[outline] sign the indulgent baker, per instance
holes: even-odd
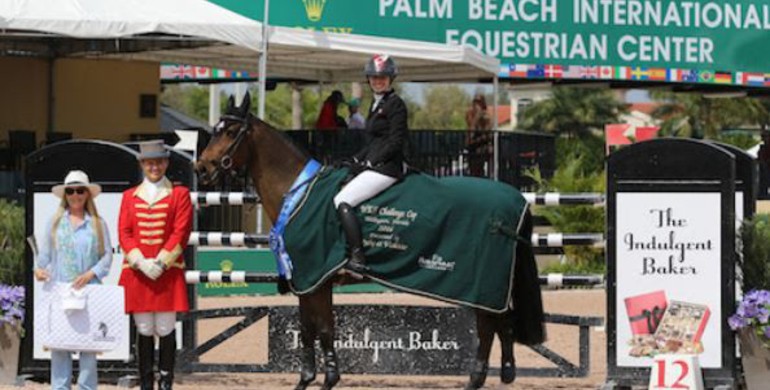
[[[617,205],[616,255],[617,263],[616,336],[615,344],[618,367],[650,367],[654,356],[662,353],[697,354],[702,368],[720,368],[722,359],[721,289],[720,198],[719,193],[629,193],[617,192]]]

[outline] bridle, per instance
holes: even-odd
[[[220,117],[220,123],[226,121],[232,121],[240,123],[240,126],[237,134],[233,142],[228,146],[216,167],[216,170],[223,174],[231,170],[233,162],[233,155],[237,150],[246,135],[247,135],[251,132],[251,128],[249,125],[249,119],[248,115],[244,118],[234,115],[224,115]],[[220,130],[222,133],[224,130]]]

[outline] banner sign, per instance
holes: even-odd
[[[474,312],[468,309],[453,307],[433,307],[370,305],[334,306],[336,325],[334,345],[338,355],[342,372],[354,374],[380,374],[455,375],[466,372],[473,363],[477,345]],[[269,319],[269,363],[271,371],[298,372],[301,349],[299,315],[297,307],[273,307]]]
[[[512,78],[571,79],[606,79],[770,86],[770,52],[765,49],[770,33],[770,4],[762,0],[693,0],[689,1],[655,0],[385,0],[370,1],[348,0],[288,0],[271,4],[269,24],[341,33],[349,33],[465,45],[499,58],[504,65],[499,75]],[[255,20],[263,20],[263,2],[240,0],[209,0]]]
[[[616,342],[617,366],[623,367],[651,366],[654,356],[663,353],[696,354],[703,368],[718,368],[722,366],[722,311],[721,268],[720,193],[623,193],[617,192],[617,204],[616,257],[617,261]]]
[[[225,80],[254,80],[258,79],[258,75],[254,72],[228,70],[198,66],[174,64],[161,64],[160,69],[160,77],[162,81],[202,81]]]

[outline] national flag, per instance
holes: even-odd
[[[502,64],[501,64],[498,72],[498,76],[501,77],[508,77],[510,68],[509,65],[510,64],[504,63]]]
[[[686,82],[698,82],[699,78],[697,70],[682,69],[679,71],[680,79],[681,81]]]
[[[508,76],[511,77],[515,77],[526,78],[527,74],[528,66],[523,64],[510,64],[509,67],[509,71]]]
[[[565,78],[570,78],[577,79],[582,78],[583,72],[583,66],[577,66],[572,65],[564,67],[563,76]]]
[[[202,66],[196,66],[195,69],[195,78],[198,79],[207,79],[211,78],[211,68]]]
[[[650,75],[650,73],[647,68],[637,67],[631,69],[631,79],[634,80],[648,80]]]
[[[710,70],[702,70],[698,72],[698,82],[705,83],[713,83],[714,81],[714,72]]]
[[[650,80],[661,81],[665,81],[667,78],[667,73],[666,69],[660,68],[653,68],[649,69],[649,78]]]
[[[732,75],[730,72],[719,71],[714,74],[714,82],[718,84],[728,84],[732,83],[733,80]]]
[[[216,78],[227,79],[225,78],[230,78],[230,72],[226,70],[222,69],[217,69],[216,72]]]
[[[680,70],[675,68],[668,68],[666,72],[666,80],[674,82],[681,81],[681,77]]]
[[[195,73],[193,67],[189,65],[174,65],[170,70],[170,79],[191,79],[195,77]]]
[[[770,73],[765,73],[764,76],[764,86],[770,86]]]
[[[600,72],[599,67],[595,66],[586,66],[581,68],[581,75],[580,77],[584,79],[598,79],[600,75]]]
[[[630,68],[625,66],[620,66],[615,68],[615,79],[627,80],[631,78],[630,73]]]
[[[545,69],[544,65],[530,65],[527,71],[527,77],[532,78],[544,78],[545,76]]]
[[[613,67],[609,66],[600,66],[599,69],[599,78],[602,79],[613,79],[615,75],[615,70]]]
[[[742,73],[742,84],[752,86],[764,86],[765,78],[763,74],[753,73]]]
[[[545,66],[545,77],[548,78],[562,78],[563,76],[563,67],[560,65],[549,65]]]

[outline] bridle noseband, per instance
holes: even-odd
[[[245,136],[251,132],[251,128],[249,125],[249,119],[248,115],[244,118],[233,115],[224,115],[220,117],[220,123],[226,121],[232,121],[240,123],[241,125],[233,142],[228,147],[215,168],[222,173],[226,173],[231,170],[233,162],[233,155],[239,147]],[[220,130],[221,132],[225,130]]]

